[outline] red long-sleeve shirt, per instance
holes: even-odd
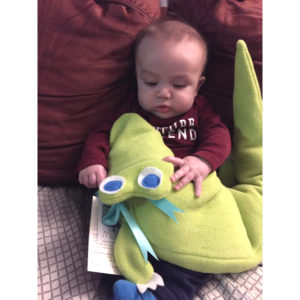
[[[166,145],[172,150],[175,156],[182,158],[189,155],[201,157],[208,161],[214,171],[223,163],[230,153],[231,149],[231,143],[229,131],[225,125],[221,122],[220,118],[211,108],[207,100],[204,96],[197,96],[191,109],[183,115],[168,119],[160,119],[153,115],[143,110],[139,105],[136,100],[131,102],[127,103],[126,107],[122,106],[119,111],[113,113],[114,116],[108,117],[101,122],[100,126],[89,135],[86,141],[82,155],[77,167],[77,172],[90,165],[101,164],[107,169],[109,168],[107,160],[109,151],[109,134],[114,121],[122,114],[126,112],[134,112],[139,114],[160,132]]]

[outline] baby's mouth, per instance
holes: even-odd
[[[164,113],[169,112],[171,108],[169,107],[171,106],[165,105],[159,105],[155,107],[155,111],[162,113]]]

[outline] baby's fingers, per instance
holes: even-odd
[[[100,184],[106,176],[106,170],[103,168],[101,169],[97,172],[95,173],[96,177],[96,184],[95,188],[98,188]]]
[[[89,177],[86,175],[81,175],[83,176],[79,177],[79,182],[88,188],[89,188]]]
[[[196,177],[194,180],[195,193],[196,197],[199,197],[201,195],[202,189],[202,181],[203,181],[202,177]]]
[[[191,168],[187,165],[185,165],[183,166],[173,174],[170,178],[173,183],[180,179],[181,178],[185,176],[189,173],[190,169]]]
[[[97,173],[93,173],[89,175],[88,180],[88,188],[96,188],[98,187],[97,180],[98,182],[97,178],[97,174],[96,176]]]
[[[194,176],[193,175],[192,173],[189,173],[183,177],[180,181],[180,182],[175,185],[174,189],[178,191],[178,190],[182,189],[185,185],[192,181]]]
[[[171,156],[168,156],[164,158],[163,157],[163,161],[169,162],[173,164],[175,166],[182,166],[184,164],[184,160],[180,158]]]
[[[87,187],[88,188],[90,188],[89,177],[89,175],[84,172],[80,172],[79,175],[79,183]]]

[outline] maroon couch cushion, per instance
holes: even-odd
[[[74,175],[75,168],[80,156],[85,138],[101,119],[101,117],[109,113],[118,105],[125,101],[128,93],[130,83],[133,79],[133,41],[137,32],[160,16],[159,1],[147,0],[98,1],[90,0],[40,0],[38,4],[38,90],[38,176],[39,184],[64,184],[76,182]]]
[[[232,100],[233,90],[234,58],[237,40],[242,38],[246,42],[250,53],[252,57],[260,85],[262,87],[262,0],[256,0],[246,1],[240,0],[171,0],[169,6],[169,11],[170,15],[176,15],[191,23],[195,27],[205,36],[209,44],[210,52],[210,59],[207,68],[207,80],[201,91],[211,102],[216,112],[220,114],[224,122],[232,131]]]

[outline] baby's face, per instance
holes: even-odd
[[[192,106],[196,95],[199,88],[205,79],[201,76],[205,59],[205,49],[196,42],[191,40],[184,40],[179,42],[158,37],[145,37],[138,47],[136,55],[136,69],[138,89],[138,100],[141,107],[145,110],[162,119],[166,119],[181,115],[189,110]]]

